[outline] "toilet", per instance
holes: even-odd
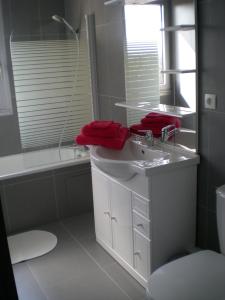
[[[154,300],[225,300],[225,184],[223,186],[217,189],[217,221],[219,238],[220,244],[221,254],[208,250],[203,250],[186,256],[171,262],[159,268],[150,276],[147,289],[147,292],[149,299]]]

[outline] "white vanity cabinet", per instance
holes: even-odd
[[[111,217],[111,212],[110,193],[111,191],[110,186],[110,182],[108,178],[104,176],[94,169],[92,169],[92,176],[93,196],[94,202],[95,224],[95,228],[96,236],[100,239],[98,240],[104,241],[105,245],[112,247],[112,240]]]
[[[96,238],[99,244],[108,252],[135,278],[145,287],[149,277],[152,272],[178,254],[182,253],[190,247],[194,246],[195,240],[195,222],[196,200],[196,165],[181,167],[171,171],[157,172],[148,177],[140,175],[136,175],[131,179],[127,181],[122,181],[111,177],[100,171],[92,162],[92,173]]]
[[[92,169],[94,206],[96,238],[106,246],[112,249],[125,261],[129,264],[132,264],[133,258],[132,220],[131,199],[131,191],[119,184],[111,180],[95,169]]]

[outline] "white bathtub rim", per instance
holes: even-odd
[[[23,153],[7,156],[0,157],[0,180],[3,180],[15,178],[21,176],[29,175],[42,172],[49,171],[65,167],[74,166],[84,164],[90,162],[90,158],[89,155],[85,157],[74,159],[62,160],[51,162],[44,164],[26,166],[26,156],[31,155],[32,155],[32,152],[26,152],[28,153]],[[41,151],[46,151],[48,150],[41,150],[35,153],[40,155]],[[58,151],[57,147],[54,151]],[[33,155],[35,155],[34,152]]]

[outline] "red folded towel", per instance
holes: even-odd
[[[173,124],[177,127],[175,128],[179,128],[181,125],[180,119],[176,117],[166,115],[155,113],[150,113],[144,117],[141,121],[141,123],[146,125],[147,124],[157,124],[164,125],[161,127],[164,127],[168,125]]]
[[[145,135],[148,130],[152,130],[153,136],[157,138],[161,136],[161,130],[163,127],[164,126],[160,127],[160,126],[155,127],[150,125],[139,124],[135,124],[130,127],[130,132],[136,134],[143,136],[145,136]]]
[[[85,125],[81,130],[81,133],[86,136],[95,137],[102,137],[107,138],[118,137],[120,131],[121,125],[122,124],[111,121],[94,121],[89,124]]]
[[[166,115],[158,113],[152,112],[148,114],[144,117],[147,118],[157,118],[162,116],[166,116]]]
[[[105,120],[107,121],[101,120],[96,120],[94,121],[93,121],[89,124],[92,128],[97,129],[105,129],[110,127],[112,123],[113,124],[115,122],[111,121]]]
[[[76,143],[82,145],[99,145],[104,147],[113,149],[120,150],[122,149],[126,141],[129,136],[129,132],[127,128],[120,128],[119,134],[117,138],[110,138],[95,137],[87,136],[83,134],[78,135],[75,139]]]

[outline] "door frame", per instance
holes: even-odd
[[[4,295],[4,299],[16,300],[20,300],[18,298],[15,281],[11,262],[8,245],[6,231],[4,219],[3,215],[3,211],[1,201],[1,197],[0,199],[0,295]]]

